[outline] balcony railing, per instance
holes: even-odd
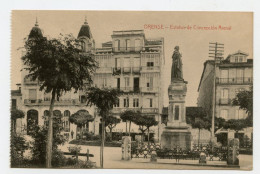
[[[119,67],[115,68],[113,68],[113,75],[120,75],[121,73],[121,68]]]
[[[113,108],[112,112],[116,114],[122,113],[123,112],[127,110],[130,110],[139,111],[144,114],[157,114],[159,110],[157,109],[159,108]]]
[[[219,99],[219,104],[222,105],[227,105],[231,104],[231,99],[226,98],[223,98]]]
[[[100,67],[96,69],[96,73],[112,73],[112,68],[110,67]]]
[[[27,84],[37,84],[39,82],[37,80],[33,80],[29,77],[25,78],[24,79],[24,83]]]
[[[158,92],[159,90],[159,88],[157,87],[141,87],[141,92],[148,92],[146,93],[153,92]]]
[[[139,52],[143,50],[143,47],[141,46],[137,47],[113,47],[113,52]]]
[[[253,81],[252,77],[245,77],[243,78],[218,78],[216,79],[216,83],[221,84],[252,84],[253,82]]]
[[[132,73],[135,74],[139,74],[141,70],[141,67],[132,67]]]
[[[141,71],[143,72],[143,71],[147,72],[152,71],[160,71],[160,67],[158,66],[143,66]]]
[[[50,104],[50,100],[49,100],[45,98],[44,100],[40,99],[24,99],[24,104],[27,105],[48,105]],[[54,104],[57,105],[63,105],[61,106],[66,105],[85,105],[86,103],[87,102],[82,102],[77,99],[70,99],[66,100],[62,100],[56,101],[55,102]]]

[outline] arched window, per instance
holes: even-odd
[[[45,110],[44,113],[44,126],[48,126],[49,114],[49,110]]]
[[[27,112],[27,134],[30,135],[31,135],[34,130],[35,130],[35,126],[39,125],[38,124],[38,111],[36,110],[32,110],[34,109],[30,110]]]
[[[65,110],[64,113],[63,122],[63,126],[64,132],[70,132],[70,121],[69,123],[70,111],[69,110]]]
[[[84,51],[85,53],[86,49],[86,45],[84,41],[81,41],[81,47],[82,51]]]

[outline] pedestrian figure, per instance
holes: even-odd
[[[72,129],[71,133],[71,137],[73,140],[74,131]]]

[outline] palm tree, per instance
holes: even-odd
[[[88,89],[86,98],[87,102],[87,105],[90,106],[94,105],[98,108],[99,114],[102,118],[102,134],[100,152],[100,164],[102,169],[104,165],[103,155],[105,138],[105,122],[106,118],[109,114],[112,109],[113,109],[113,105],[115,105],[118,101],[118,96],[120,95],[120,91],[119,91],[115,89],[101,89],[94,87],[92,87]]]

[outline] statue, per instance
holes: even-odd
[[[182,62],[181,57],[182,57],[179,51],[179,46],[177,46],[174,48],[174,52],[172,56],[172,61],[171,76],[171,82],[173,82],[175,80],[183,80],[182,66]]]

